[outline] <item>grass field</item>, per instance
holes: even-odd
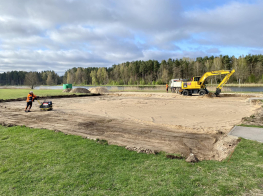
[[[30,90],[31,89],[0,89],[0,99],[14,99],[19,98],[26,97]],[[56,95],[65,95],[70,93],[64,93],[63,94],[62,89],[57,89],[53,90],[49,89],[42,89],[36,90],[34,89],[33,91],[35,95],[39,96]],[[164,86],[163,90],[156,90],[144,88],[133,89],[129,89],[129,88],[129,86],[126,86],[128,89],[118,90],[116,89],[111,91],[116,92],[139,92],[158,93],[165,93],[166,91]],[[229,91],[224,92],[224,88],[222,92],[223,93],[241,93],[256,94],[260,94],[263,92],[227,92]],[[212,93],[216,92],[214,90],[210,90],[211,94]],[[169,93],[171,93],[170,89],[169,88]]]
[[[0,127],[0,195],[118,195],[237,195],[263,189],[263,144],[242,139],[232,156],[230,161],[226,160],[222,162],[212,161],[205,161],[193,164],[185,162],[185,160],[176,160],[166,159],[164,152],[157,155],[138,154],[117,146],[100,144],[95,141],[84,139],[78,136],[68,135],[47,130],[41,129],[32,129],[25,127]]]
[[[43,129],[33,129],[25,127],[6,127],[0,126],[0,195],[97,195],[241,195],[244,193],[251,195],[251,191],[263,193],[263,144],[256,142],[242,139],[230,159],[221,162],[213,161],[205,161],[193,164],[184,162],[186,160],[173,160],[165,158],[165,153],[161,153],[157,155],[138,154],[117,146],[100,144],[95,141],[84,139],[78,136],[68,135],[61,133]],[[29,90],[27,89],[0,89],[0,99],[5,99],[25,97]],[[34,93],[39,96],[64,94],[59,90],[34,90]]]
[[[0,99],[14,99],[19,98],[26,97],[31,90],[29,89],[0,89]],[[66,94],[68,93],[63,93],[61,89],[55,90],[46,90],[40,89],[42,90],[33,90],[34,94],[38,96],[56,95]]]
[[[0,89],[0,99],[14,99],[19,98],[26,97],[31,90],[29,89]],[[42,89],[38,90],[33,90],[34,94],[38,96],[63,95],[67,95],[71,93],[65,93],[60,89],[53,90],[47,89]],[[163,91],[144,90],[134,90],[134,91],[131,92],[149,92],[160,93],[166,92],[165,90]],[[132,91],[128,90],[124,90],[123,92],[130,92]],[[76,94],[81,94],[79,93],[73,93]],[[121,89],[120,92],[122,91]]]

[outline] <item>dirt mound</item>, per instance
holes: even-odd
[[[217,96],[213,93],[209,92],[209,93],[202,96],[199,97],[201,98],[213,98]]]
[[[73,89],[70,88],[66,88],[68,89],[65,89],[61,92],[69,92]]]
[[[100,93],[101,94],[110,92],[104,87],[97,87],[95,88],[91,88],[89,89],[91,93],[96,93],[96,94]]]
[[[72,93],[90,93],[90,91],[85,88],[76,88],[74,89],[73,89],[69,92]]]

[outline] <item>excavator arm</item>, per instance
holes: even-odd
[[[199,80],[200,85],[203,86],[204,83],[207,77],[215,75],[228,74],[232,71],[226,70],[219,70],[217,71],[206,72]]]
[[[232,71],[227,74],[218,86],[217,86],[215,95],[218,96],[221,92],[222,87],[224,86],[231,76],[232,75],[234,74],[235,70],[233,69]]]
[[[202,87],[203,86],[205,81],[207,77],[215,75],[227,74],[218,86],[217,86],[215,95],[218,96],[221,92],[221,90],[224,84],[228,81],[231,76],[235,71],[236,70],[229,71],[231,70],[220,70],[216,71],[207,72],[199,79],[199,83]]]

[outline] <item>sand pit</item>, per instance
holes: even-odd
[[[80,135],[86,138],[107,140],[111,144],[128,147],[137,151],[148,152],[164,151],[170,153],[176,153],[188,157],[191,152],[200,160],[221,160],[226,158],[233,150],[238,142],[237,138],[226,136],[233,126],[240,123],[243,117],[248,117],[252,115],[256,109],[261,106],[251,104],[246,101],[247,97],[214,97],[211,99],[201,99],[197,96],[188,97],[167,93],[115,93],[97,97],[85,97],[56,99],[52,100],[54,110],[49,112],[40,112],[37,104],[34,104],[31,114],[23,112],[25,102],[23,101],[0,103],[0,122],[11,123],[17,125],[24,125],[36,128],[44,128],[61,131],[68,134]]]

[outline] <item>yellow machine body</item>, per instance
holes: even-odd
[[[200,77],[193,77],[192,81],[183,82],[182,85],[182,89],[201,89],[202,87],[199,82]]]
[[[193,93],[199,93],[199,95],[203,95],[208,93],[207,89],[206,91],[205,81],[209,76],[220,75],[226,75],[219,85],[217,86],[215,95],[216,93],[217,97],[219,95],[224,84],[228,81],[231,76],[236,71],[234,70],[220,70],[216,71],[207,72],[201,77],[193,77],[191,81],[183,82],[182,81],[181,93],[184,95],[190,95]]]

